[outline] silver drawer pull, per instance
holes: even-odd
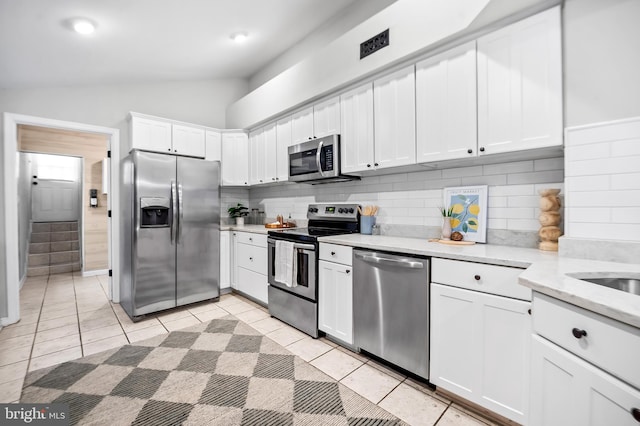
[[[356,252],[355,257],[366,262],[381,264],[391,265],[400,267],[416,269],[423,269],[424,266],[422,262],[413,261],[402,259],[397,259],[377,256],[369,255],[364,255]]]

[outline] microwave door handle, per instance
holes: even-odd
[[[323,170],[322,171],[321,160],[321,154],[323,146],[323,141],[320,141],[317,148],[316,157],[316,161],[317,169],[321,176],[327,176]]]

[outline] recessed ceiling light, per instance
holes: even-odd
[[[234,42],[238,43],[242,43],[247,40],[248,35],[246,32],[238,32],[230,35],[230,37]]]
[[[80,34],[86,35],[91,34],[95,31],[95,24],[89,20],[82,18],[72,20],[72,26],[73,30]]]

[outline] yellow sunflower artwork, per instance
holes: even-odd
[[[451,196],[450,203],[452,213],[450,222],[452,230],[465,233],[473,233],[478,232],[479,221],[478,216],[480,212],[479,196],[477,194],[471,195],[456,194]]]

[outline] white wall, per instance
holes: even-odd
[[[565,123],[567,127],[631,117],[640,116],[640,78],[638,78],[640,67],[640,0],[566,0],[564,10],[564,63],[565,85]]]
[[[31,230],[32,208],[32,169],[33,163],[32,158],[33,154],[27,153],[19,153],[18,186],[18,216],[19,256],[20,264],[19,275],[21,280],[25,277],[28,258],[28,243],[30,239]]]
[[[322,25],[253,75],[249,80],[249,89],[253,90],[293,65],[308,57],[310,53],[320,50],[329,43],[391,4],[398,0],[366,0],[362,1],[356,1],[335,16],[329,19]]]

